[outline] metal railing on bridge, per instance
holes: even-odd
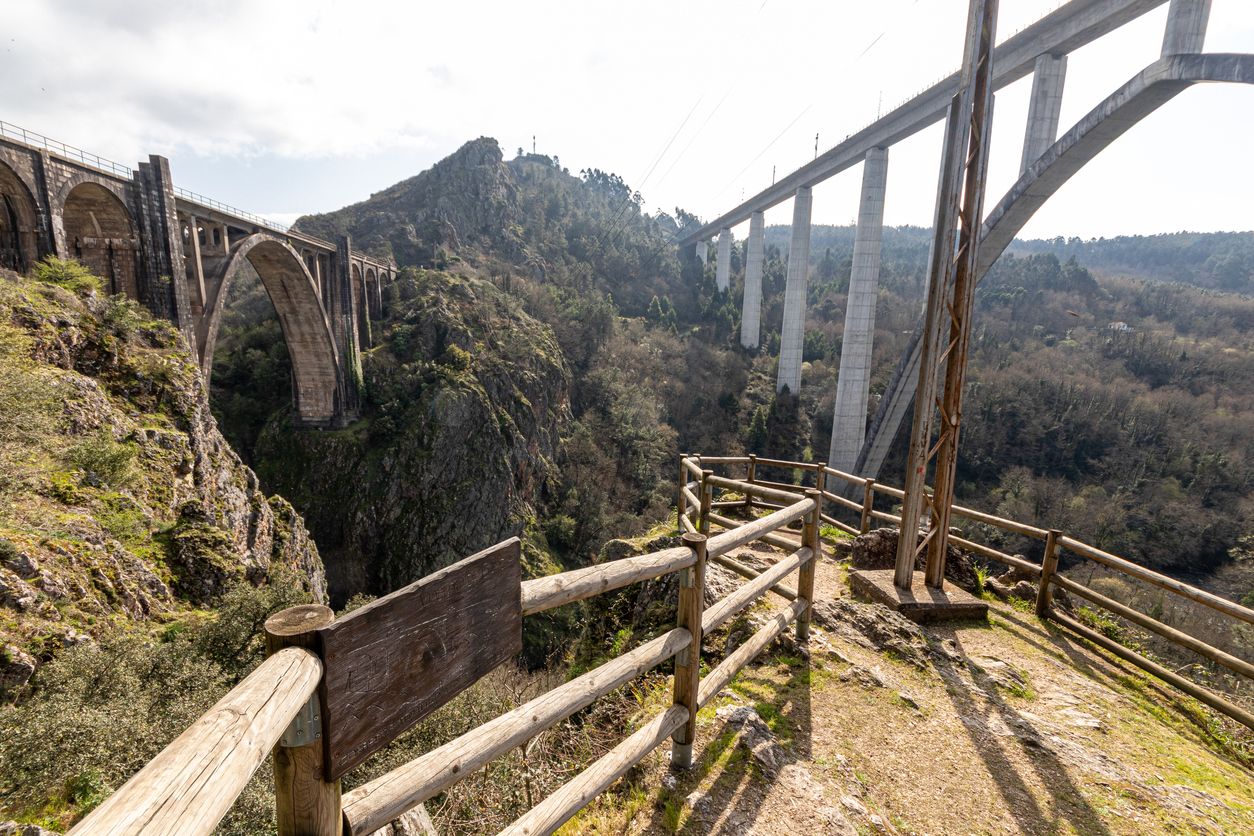
[[[129,180],[133,178],[134,170],[129,167],[47,136],[0,120],[0,136],[30,147],[42,149],[63,159],[83,165],[101,172]],[[175,186],[174,191],[177,196],[201,206],[221,212],[234,218],[247,221],[279,233],[287,234],[291,228],[251,212],[243,210],[181,187]]]
[[[0,121],[0,137],[11,139],[31,147],[40,148],[68,160],[76,162],[109,174],[130,180],[133,176],[133,170],[129,167],[51,138],[39,133],[25,129],[7,122]]]

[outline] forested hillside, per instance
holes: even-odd
[[[1254,232],[1230,232],[1208,233],[1179,232],[1149,236],[1123,236],[1107,239],[1060,238],[1014,242],[1011,251],[1023,253],[1052,253],[1061,260],[1076,259],[1088,268],[1104,273],[1134,276],[1159,281],[1181,282],[1204,288],[1254,295]]]
[[[679,264],[670,240],[689,215],[649,217],[628,183],[597,169],[572,175],[554,158],[523,154],[506,163],[494,141],[481,138],[426,172],[342,211],[301,219],[300,229],[324,235],[346,232],[377,255],[395,257],[405,270],[389,294],[379,342],[366,359],[369,411],[359,437],[379,437],[379,421],[396,437],[428,432],[411,412],[398,424],[394,411],[436,385],[416,376],[399,401],[392,371],[399,357],[413,356],[414,302],[464,286],[469,305],[512,308],[521,328],[558,350],[499,351],[473,321],[463,344],[467,374],[481,375],[481,366],[533,365],[538,351],[562,367],[567,398],[538,438],[543,476],[515,474],[514,511],[465,544],[525,531],[538,552],[572,565],[586,561],[611,537],[630,534],[662,515],[671,498],[675,454],[680,450],[732,453],[747,450],[789,458],[822,458],[828,446],[853,237],[849,226],[813,229],[803,382],[799,395],[774,396],[774,383],[787,255],[787,229],[767,230],[762,350],[748,353],[738,346],[744,241],[733,248],[731,291],[714,290],[714,265]],[[1230,560],[1253,526],[1254,298],[1147,279],[1160,252],[1167,280],[1186,264],[1218,283],[1217,252],[1240,253],[1245,237],[1165,236],[1125,242],[1124,252],[1141,254],[1137,276],[1088,269],[1089,248],[1062,259],[1052,251],[1004,258],[981,288],[960,470],[960,495],[972,505],[1056,527],[1151,565],[1196,577]],[[215,405],[223,422],[265,476],[290,489],[306,476],[273,442],[285,422],[280,409],[257,447],[258,417],[283,403],[284,361],[276,330],[253,311],[227,328],[215,366]],[[870,408],[873,412],[920,312],[929,235],[924,229],[886,229]],[[329,565],[340,548],[360,551],[366,563],[394,531],[380,522],[371,536],[345,538],[343,520],[310,519]],[[443,333],[455,312],[426,301],[421,328]],[[902,439],[879,479],[900,482]],[[447,561],[451,555],[428,554],[409,563],[410,573]],[[422,362],[439,366],[444,346],[423,344]],[[489,457],[508,457],[507,447],[488,441]],[[357,584],[381,591],[379,574]]]

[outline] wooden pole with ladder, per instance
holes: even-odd
[[[962,392],[967,364],[976,277],[976,263],[990,144],[993,98],[991,60],[999,0],[971,0],[960,89],[951,100],[937,200],[922,353],[909,451],[894,583],[898,588],[910,589],[918,555],[927,551],[925,581],[929,587],[942,588],[959,437]],[[926,493],[927,471],[935,459],[935,495]],[[928,526],[921,541],[915,533],[923,513],[928,515]],[[940,428],[935,442],[931,439],[938,414]]]

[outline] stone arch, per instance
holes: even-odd
[[[86,266],[95,274],[105,280],[108,292],[124,294],[138,301],[138,240],[130,211],[114,191],[93,180],[86,179],[76,184],[68,184],[61,205],[67,252]]]
[[[7,163],[0,161],[0,266],[22,272],[28,270],[39,258],[38,212],[34,197],[21,178]]]
[[[340,361],[332,330],[318,296],[314,280],[299,253],[288,244],[263,233],[255,233],[236,245],[226,266],[220,287],[207,320],[201,354],[202,369],[207,382],[211,373],[214,347],[231,285],[246,259],[257,272],[278,316],[291,361],[293,384],[293,408],[300,422],[309,425],[331,425],[339,418],[341,371]]]

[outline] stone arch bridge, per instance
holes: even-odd
[[[23,271],[48,254],[79,260],[104,279],[110,292],[126,294],[181,329],[207,381],[230,287],[243,269],[255,270],[275,307],[291,359],[296,422],[307,427],[340,427],[357,416],[360,406],[361,350],[372,346],[371,323],[382,315],[382,288],[396,278],[396,265],[354,251],[347,236],[333,243],[278,226],[257,216],[173,186],[167,159],[154,155],[133,170],[0,121],[0,266]]]

